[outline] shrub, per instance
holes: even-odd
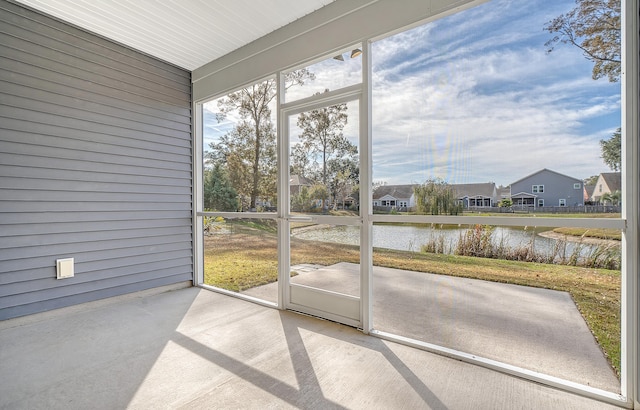
[[[621,252],[619,246],[609,244],[595,245],[588,248],[581,241],[574,246],[570,254],[566,254],[568,248],[566,238],[557,240],[553,248],[546,252],[535,248],[536,233],[532,232],[531,238],[528,243],[517,246],[509,246],[503,237],[497,242],[494,237],[494,230],[491,226],[475,225],[459,235],[458,241],[455,247],[450,244],[447,250],[444,235],[433,236],[420,248],[423,253],[452,253],[456,255],[520,261],[577,266],[582,266],[590,268],[620,269],[621,263]]]

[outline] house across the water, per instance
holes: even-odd
[[[495,183],[491,182],[487,183],[453,184],[450,185],[456,194],[456,199],[461,202],[465,209],[496,206],[500,199]],[[374,189],[373,196],[373,207],[388,208],[404,211],[412,209],[416,205],[415,201],[414,188],[419,184],[407,184],[403,185],[381,185]]]
[[[533,208],[551,207],[584,206],[584,197],[583,180],[568,176],[545,168],[518,180],[511,184],[511,198],[513,202],[513,206]]]

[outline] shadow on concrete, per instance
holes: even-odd
[[[448,408],[421,379],[411,369],[407,364],[394,353],[382,339],[367,337],[356,339],[352,335],[339,332],[331,332],[328,336],[343,343],[353,344],[359,347],[367,349],[384,357],[387,363],[393,367],[397,373],[412,389],[429,409],[438,409],[444,410]],[[281,313],[282,324],[297,375],[299,375],[299,382],[304,382],[305,385],[312,386],[312,390],[318,390],[320,386],[316,375],[312,374],[312,380],[308,380],[309,369],[313,369],[313,365],[304,347],[304,341],[301,335],[301,330],[317,333],[319,329],[312,323],[304,321],[295,321],[285,313]]]
[[[373,266],[373,307],[374,329],[502,362],[615,393],[620,393],[620,382],[569,294],[565,292],[478,280]],[[359,265],[345,262],[310,270],[293,278],[291,282],[359,297]]]
[[[222,408],[434,408],[548,408],[552,407],[596,409],[613,407],[478,367],[366,335],[350,327],[289,312],[279,311],[198,288],[189,288],[142,297],[114,298],[107,303],[83,305],[23,320],[0,322],[0,409],[151,409],[166,408],[199,409]]]
[[[3,322],[0,334],[0,408],[15,409],[103,409],[126,408],[169,342],[174,337],[175,331],[191,307],[198,293],[194,288],[143,297],[118,297],[102,302],[81,305]]]

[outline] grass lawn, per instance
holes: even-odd
[[[472,212],[465,211],[462,215],[477,216],[486,216],[509,217],[529,217],[533,218],[537,217],[554,218],[617,218],[617,219],[621,218],[621,213],[547,213],[541,212],[519,213],[510,213],[488,212]]]
[[[616,372],[620,373],[620,308],[621,283],[619,271],[556,265],[415,252],[375,249],[374,256],[374,265],[415,271],[477,279],[564,291],[570,293],[596,339]],[[277,238],[272,229],[259,229],[234,222],[233,233],[221,233],[205,237],[205,283],[214,286],[234,291],[240,291],[277,280]],[[359,263],[359,249],[353,246],[304,241],[298,239],[291,242],[291,264],[308,263],[329,265],[340,262]]]
[[[557,228],[553,229],[553,232],[571,236],[591,238],[610,240],[621,240],[622,234],[620,230],[611,229],[591,228],[568,228]]]

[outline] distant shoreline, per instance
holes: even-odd
[[[563,234],[552,231],[545,231],[539,233],[540,236],[552,239],[559,240],[564,240],[577,243],[580,242],[587,244],[597,244],[616,245],[620,245],[621,242],[617,240],[595,238],[570,235]]]

